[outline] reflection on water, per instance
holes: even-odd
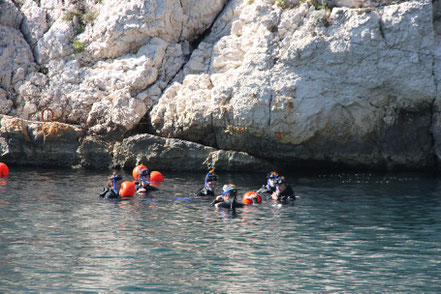
[[[2,195],[6,194],[6,190],[7,178],[1,178],[0,176],[0,195]],[[7,201],[4,200],[0,198],[0,205],[3,204],[7,204]],[[0,207],[1,209],[1,205]]]
[[[97,197],[109,173],[77,171],[13,169],[8,179],[0,179],[0,235],[0,292],[144,292],[207,293],[284,293],[296,290],[301,293],[349,292],[354,293],[439,293],[441,260],[441,181],[437,178],[418,175],[326,174],[315,176],[293,175],[289,177],[299,197],[294,205],[279,205],[269,202],[236,210],[236,214],[223,210],[217,210],[209,205],[212,200],[191,196],[203,183],[204,175],[192,175],[179,173],[163,173],[166,179],[160,191],[148,196],[122,201],[102,200]],[[237,183],[240,193],[259,188],[265,179],[265,174],[231,174],[220,174],[220,186],[227,183]]]

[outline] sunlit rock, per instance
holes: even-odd
[[[420,167],[433,165],[431,125],[431,107],[437,91],[433,73],[433,51],[435,47],[432,20],[432,5],[425,2],[406,2],[377,9],[363,9],[334,8],[332,12],[302,4],[297,8],[284,10],[262,1],[247,3],[233,1],[230,5],[235,7],[235,15],[228,14],[224,17],[232,24],[232,33],[218,29],[226,24],[221,16],[208,39],[212,44],[203,44],[212,57],[202,57],[197,51],[188,64],[199,64],[197,68],[208,68],[203,74],[186,67],[188,73],[181,84],[175,84],[168,89],[151,112],[152,122],[159,135],[193,140],[224,149],[242,150],[265,158],[278,159],[288,163],[315,162],[332,162],[351,166],[388,167],[407,166]],[[205,83],[193,83],[199,78],[195,74],[211,82],[208,88]]]
[[[0,87],[12,94],[17,86],[24,82],[26,75],[35,71],[36,70],[35,65],[33,62],[33,56],[29,46],[26,42],[21,34],[18,30],[11,27],[0,25]]]
[[[234,150],[234,156],[214,151],[202,161],[203,168],[216,162],[241,161],[240,152],[289,166],[340,165],[379,168],[422,168],[435,166],[436,157],[440,158],[440,39],[441,31],[439,1],[390,1],[382,0],[360,1],[336,1],[202,0],[174,0],[84,1],[64,0],[18,1],[0,0],[0,113],[34,121],[63,122],[81,126],[82,134],[92,135],[84,154],[94,154],[93,148],[110,153],[129,132],[151,132],[161,136],[192,141],[220,150]],[[80,162],[86,167],[92,155]],[[103,161],[107,167],[110,158],[103,155]],[[101,142],[113,142],[109,146]]]

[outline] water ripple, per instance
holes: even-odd
[[[333,175],[309,178],[303,176],[293,183],[301,196],[294,205],[274,205],[269,202],[238,210],[236,214],[212,208],[209,200],[194,197],[184,191],[194,191],[199,187],[200,179],[183,173],[167,177],[168,183],[157,195],[118,202],[97,199],[105,174],[50,170],[41,172],[26,169],[13,175],[1,184],[0,249],[0,292],[12,293],[29,292],[43,293],[50,292],[112,293],[137,292],[201,293],[286,293],[295,291],[303,293],[439,293],[441,282],[441,222],[439,215],[441,208],[441,180],[416,176],[343,175]],[[242,192],[261,185],[249,175],[230,174],[222,177],[239,183]],[[28,185],[22,185],[22,179],[29,179]]]

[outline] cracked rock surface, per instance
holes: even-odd
[[[81,163],[85,167],[127,166],[144,158],[161,165],[158,160],[141,154],[154,151],[150,145],[141,150],[125,147],[126,142],[167,146],[172,154],[180,154],[199,153],[194,158],[202,169],[215,165],[227,169],[273,165],[286,167],[343,166],[382,169],[419,169],[436,166],[441,156],[440,82],[441,78],[441,1],[315,1],[316,7],[307,1],[235,0],[135,0],[124,1],[84,0],[2,0],[0,4],[0,114],[23,120],[40,121],[44,109],[51,108],[54,121],[77,125],[80,129],[73,164]],[[8,141],[13,137],[2,132],[4,154],[12,152]],[[182,152],[182,146],[189,146],[188,152]],[[173,144],[165,138],[174,138]]]

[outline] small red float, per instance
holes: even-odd
[[[7,165],[1,162],[0,163],[0,178],[7,178],[9,173],[9,169]]]
[[[120,192],[119,190],[119,195],[122,197],[133,197],[136,191],[136,188],[134,183],[129,181],[124,181],[121,185]]]
[[[242,200],[243,204],[251,204],[256,203],[260,204],[262,201],[262,200],[261,196],[257,194],[258,193],[251,191],[247,191],[243,196]],[[254,202],[253,200],[254,198]]]
[[[150,175],[150,181],[153,182],[163,182],[164,180],[164,178],[162,174],[158,171],[152,171]]]

